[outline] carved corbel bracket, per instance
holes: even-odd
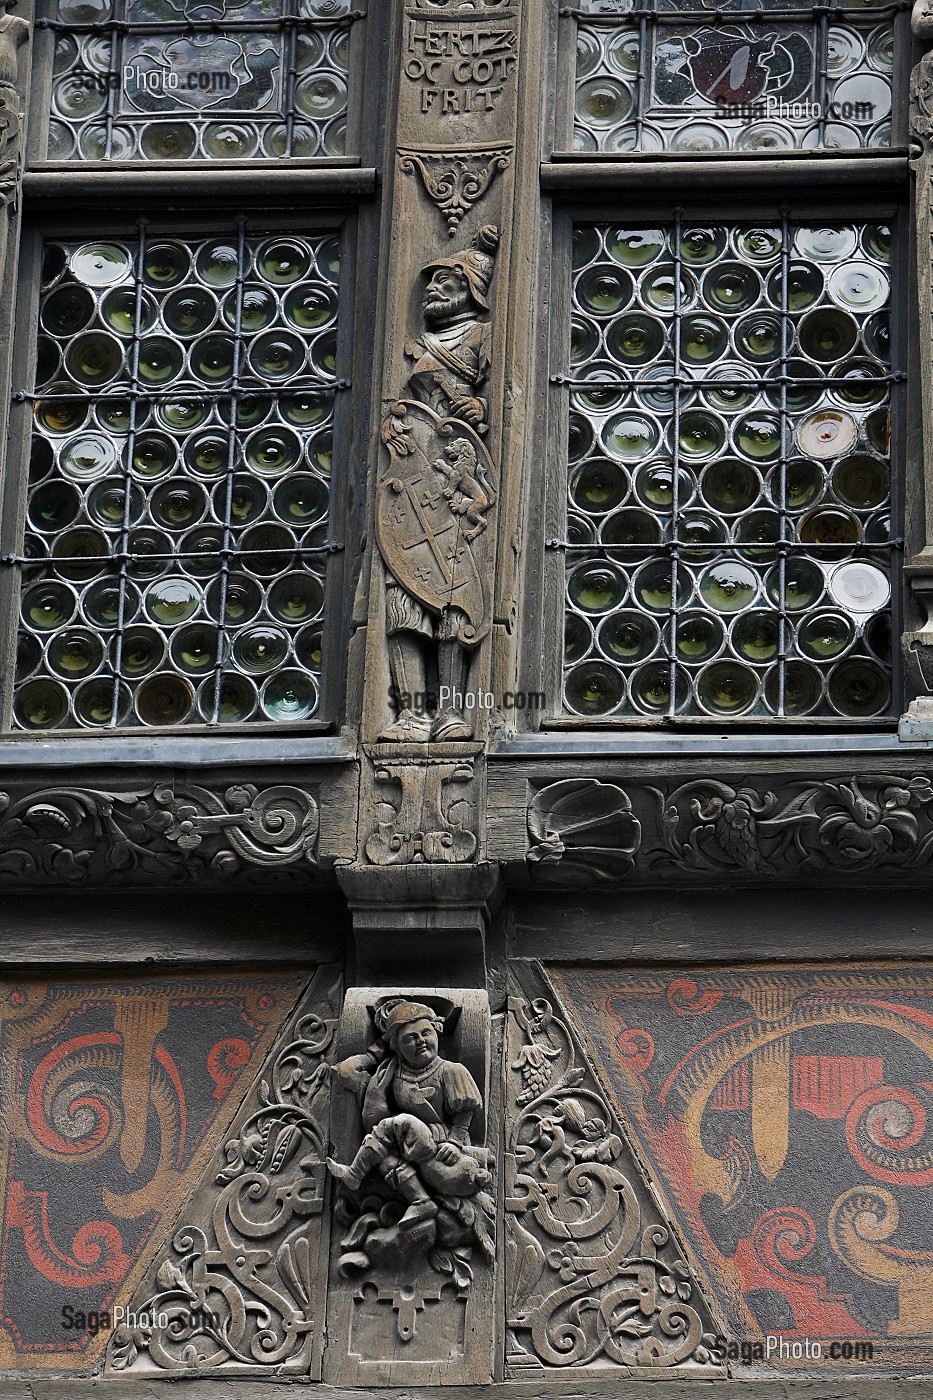
[[[455,236],[464,217],[487,192],[498,174],[510,166],[512,152],[511,144],[472,149],[468,147],[432,150],[399,148],[400,167],[405,174],[418,172],[428,195],[446,220],[450,238]]]
[[[335,1342],[328,1383],[342,1385],[467,1384],[489,1381],[495,1218],[493,1157],[487,1144],[490,1018],[486,993],[466,990],[360,987],[348,992],[338,1032],[331,1128],[334,1149],[327,1166],[335,1181],[335,1224],[328,1323]]]
[[[366,854],[372,865],[387,866],[416,864],[451,865],[469,862],[477,851],[476,806],[473,796],[476,746],[465,746],[465,756],[437,756],[433,745],[429,757],[419,751],[423,746],[413,746],[410,755],[400,754],[395,746],[379,746],[392,756],[376,764],[374,772],[376,808],[375,828],[366,843]]]

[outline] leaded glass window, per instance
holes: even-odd
[[[354,17],[347,0],[239,0],[222,6],[211,0],[58,0],[53,18],[39,22],[54,33],[51,113],[44,156],[53,161],[148,161],[337,158],[346,155],[350,35]]]
[[[790,220],[700,227],[679,216],[670,228],[580,224],[574,234],[571,371],[559,393],[570,393],[567,550],[565,710],[580,717],[792,720],[804,716],[853,723],[892,715],[892,539],[891,408],[900,378],[891,353],[891,231],[885,223]]]
[[[48,242],[45,246],[34,403],[13,726],[22,729],[306,720],[318,713],[319,701],[336,380],[339,243],[335,232],[305,235],[253,233],[241,219],[236,230],[182,239],[140,224],[133,238],[104,236]]]
[[[901,131],[892,132],[892,90],[900,6],[880,0],[831,0],[819,6],[794,1],[726,0],[581,0],[577,10],[574,148],[586,152],[750,152],[800,149],[885,147],[904,142]]]

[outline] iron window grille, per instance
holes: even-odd
[[[562,8],[568,41],[564,44],[566,79],[573,91],[573,121],[558,133],[556,149],[599,154],[769,154],[786,150],[882,148],[907,144],[904,109],[905,76],[898,61],[910,7],[906,0],[854,3],[836,0],[816,5],[784,0],[768,5],[759,0],[704,0],[582,0]]]
[[[566,538],[548,542],[566,558],[565,722],[692,723],[890,723],[897,712],[900,682],[891,636],[899,631],[900,486],[897,459],[903,373],[898,340],[889,341],[890,223],[854,212],[822,221],[786,210],[754,221],[692,218],[679,209],[665,228],[605,222],[576,225],[570,371],[551,376],[569,411],[568,524]]]
[[[323,673],[326,585],[343,549],[330,526],[334,423],[340,414],[337,280],[340,230],[332,224],[299,234],[242,217],[226,227],[192,225],[188,236],[142,219],[109,235],[45,239],[36,335],[27,355],[36,366],[34,387],[14,393],[29,449],[20,478],[10,475],[3,573],[10,611],[19,613],[17,677],[5,686],[6,725],[25,730],[327,721],[333,677]]]

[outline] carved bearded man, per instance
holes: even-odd
[[[422,271],[429,278],[420,304],[426,329],[404,349],[413,363],[408,385],[413,397],[444,419],[459,420],[481,435],[487,432],[487,404],[483,394],[489,375],[491,334],[488,297],[499,240],[498,230],[490,226],[481,230],[470,249],[430,263]],[[425,697],[434,687],[428,664],[436,645],[437,682],[450,694],[462,693],[466,685],[465,616],[455,605],[440,613],[400,583],[387,567],[386,618],[390,665],[395,696]],[[424,713],[424,700],[414,708],[400,699],[397,719],[379,737],[389,742],[461,741],[473,738],[473,730],[462,710],[448,703],[433,716]],[[451,501],[451,511],[467,513],[481,499],[486,510],[495,502],[494,487],[481,467],[478,480]],[[467,549],[487,525],[482,514],[459,541]],[[438,483],[447,487],[450,470],[444,466],[439,444]],[[448,486],[447,499],[455,494]]]

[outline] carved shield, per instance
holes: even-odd
[[[430,407],[410,400],[394,404],[381,434],[392,459],[382,473],[377,502],[377,540],[388,569],[407,592],[437,616],[449,608],[460,609],[468,621],[459,630],[460,642],[471,647],[481,641],[491,626],[489,587],[494,563],[492,534],[487,518],[496,499],[494,465],[480,437],[460,420],[439,417]],[[449,473],[452,460],[465,453],[476,469],[476,476],[487,504],[478,514],[458,513],[466,497]]]
[[[684,40],[692,79],[698,93],[710,101],[726,105],[754,101],[765,94],[770,75],[763,61],[772,54],[777,35],[770,33],[756,39],[703,27]]]

